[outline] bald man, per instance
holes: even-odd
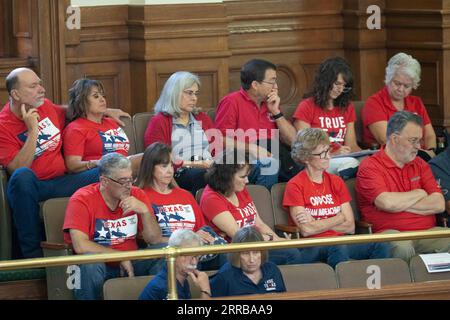
[[[26,68],[19,68],[12,71],[6,78],[6,86],[9,96],[9,100],[0,113],[0,131],[2,135],[0,139],[0,164],[4,166],[11,175],[7,189],[7,197],[11,210],[21,253],[24,258],[42,257],[40,243],[43,239],[42,224],[39,214],[39,202],[52,198],[71,196],[78,189],[84,186],[98,181],[98,170],[94,169],[77,174],[67,175],[63,156],[61,152],[62,143],[61,134],[65,126],[66,107],[53,104],[50,100],[45,98],[45,89],[40,78],[33,70]],[[115,117],[121,115],[121,111],[112,111]]]

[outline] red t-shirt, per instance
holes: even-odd
[[[115,211],[111,211],[106,204],[99,190],[99,183],[95,183],[87,186],[80,189],[70,198],[66,212],[63,228],[64,232],[64,239],[66,243],[71,244],[69,229],[76,229],[88,235],[90,240],[100,245],[114,249],[123,251],[138,250],[136,236],[143,231],[143,227],[140,214],[133,212],[123,215],[123,210],[119,206]],[[131,191],[131,195],[146,204],[150,211],[151,205],[149,200],[145,193],[139,188],[133,187]]]
[[[238,225],[239,229],[246,226],[253,226],[256,224],[257,210],[255,205],[251,197],[246,188],[242,191],[236,193],[239,203],[238,207],[235,206],[221,194],[215,191],[208,186],[206,186],[202,195],[200,206],[208,224],[212,227],[215,232],[219,234],[223,234],[223,231],[218,228],[212,221],[219,213],[226,211],[230,212]],[[227,241],[231,242],[231,238],[226,237]]]
[[[417,156],[413,161],[400,168],[388,157],[383,148],[379,152],[365,159],[361,162],[357,176],[356,189],[359,207],[364,220],[373,224],[373,232],[380,232],[389,229],[404,231],[424,230],[434,227],[436,223],[434,214],[425,216],[411,213],[405,211],[403,212],[390,213],[377,209],[374,204],[375,199],[383,192],[408,192],[415,189],[423,189],[429,194],[440,191],[437,183],[428,164]]]
[[[197,232],[205,223],[200,207],[190,192],[180,188],[174,188],[170,194],[163,194],[159,193],[150,187],[143,189],[149,198],[158,223],[159,223],[163,237],[169,237],[176,229],[188,229]]]
[[[293,115],[293,118],[308,123],[313,128],[320,128],[327,132],[334,149],[338,149],[344,142],[348,124],[356,121],[356,117],[355,108],[351,102],[346,109],[335,107],[331,110],[326,110],[315,104],[313,97],[309,98],[301,101]]]
[[[361,117],[363,124],[363,141],[367,144],[371,144],[377,142],[367,126],[380,121],[388,121],[393,114],[398,111],[392,104],[387,87],[385,86],[384,88],[367,99],[364,106],[361,111]],[[431,122],[425,107],[420,97],[409,95],[404,100],[404,110],[409,111],[418,115],[423,118],[424,126],[431,123]]]
[[[61,138],[61,133],[65,125],[65,110],[45,98],[44,104],[36,109],[39,115],[39,133],[35,153],[35,157],[30,168],[40,180],[46,180],[61,176],[65,173],[66,169],[61,150],[62,143]],[[23,147],[27,138],[27,128],[23,120],[19,119],[15,114],[11,112],[9,103],[8,102],[0,112],[0,132],[2,132],[2,139],[0,139],[0,164],[6,167],[13,160]]]
[[[260,109],[256,104],[248,95],[246,91],[241,88],[241,90],[236,92],[231,93],[226,96],[219,102],[216,113],[215,122],[216,128],[220,130],[224,136],[234,137],[234,131],[238,129],[244,130],[248,137],[241,135],[236,139],[240,141],[245,141],[253,143],[259,140],[266,140],[272,138],[272,130],[277,129],[276,121],[271,119],[271,113],[268,111],[266,102],[263,102]],[[232,131],[227,133],[227,129]]]
[[[127,156],[129,151],[129,141],[127,136],[123,129],[113,120],[105,117],[100,124],[84,118],[79,118],[68,125],[63,133],[64,156],[81,156],[83,161],[94,160],[100,159],[103,155],[114,152]]]
[[[321,185],[310,180],[305,170],[299,173],[287,183],[283,200],[283,206],[287,207],[301,206],[305,207],[305,210],[309,212],[315,220],[327,219],[336,216],[341,210],[341,205],[351,201],[351,197],[343,180],[338,176],[324,172],[323,177],[324,181]],[[339,236],[344,234],[339,232],[330,229],[330,230],[311,236],[312,237],[320,237]],[[289,224],[294,226],[296,225],[289,213]]]

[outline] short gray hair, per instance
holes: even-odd
[[[176,229],[171,235],[168,242],[168,245],[172,247],[182,247],[196,243],[200,246],[202,245],[202,241],[199,235],[189,229]]]
[[[416,89],[419,87],[421,78],[421,67],[419,62],[414,58],[410,55],[401,52],[391,57],[386,68],[385,80],[385,84],[389,84],[397,73],[403,74],[411,78],[413,83],[413,88]]]
[[[404,111],[399,111],[393,114],[389,120],[387,126],[387,130],[386,135],[388,139],[392,134],[397,133],[397,134],[401,133],[405,126],[409,123],[414,123],[418,125],[419,126],[423,127],[423,121],[421,117],[419,115],[406,111],[402,110]]]
[[[176,118],[178,118],[181,113],[180,106],[181,96],[184,90],[196,84],[200,87],[201,84],[198,76],[189,72],[183,71],[178,71],[180,72],[173,73],[166,82],[164,86],[160,96],[154,107],[156,113],[165,113],[170,115]],[[198,110],[194,110],[194,112],[198,112]]]
[[[110,153],[103,156],[98,163],[99,172],[99,176],[105,176],[110,177],[114,170],[126,169],[131,167],[131,161],[126,157],[121,154],[117,153]]]
[[[318,146],[322,144],[325,145],[329,145],[330,143],[329,137],[325,131],[319,128],[306,128],[300,131],[299,131],[294,142],[293,142],[291,150],[291,156],[294,161],[301,164],[305,164],[305,161],[309,160],[312,154],[312,151]]]

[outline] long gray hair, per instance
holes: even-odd
[[[196,84],[200,87],[201,84],[198,76],[189,72],[184,71],[180,71],[172,74],[166,82],[161,93],[160,97],[156,103],[154,108],[156,113],[160,113],[160,112],[168,114],[176,118],[178,118],[181,113],[180,104],[182,92],[195,84]],[[194,114],[198,113],[200,110],[195,108]]]

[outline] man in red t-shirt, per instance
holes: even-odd
[[[358,195],[358,200],[363,219],[373,224],[374,232],[392,233],[396,232],[422,230],[435,230],[440,228],[436,226],[435,214],[445,211],[445,202],[443,196],[428,164],[417,156],[423,133],[423,122],[421,117],[408,111],[399,111],[390,118],[387,127],[387,145],[374,155],[362,161],[357,176],[356,190]],[[394,257],[399,257],[407,261],[416,254],[448,251],[450,247],[450,238],[444,238],[394,242],[392,253]]]
[[[279,143],[278,132],[282,142],[289,146],[295,138],[296,131],[292,124],[286,119],[280,109],[280,99],[278,92],[276,65],[264,60],[254,59],[247,62],[241,69],[241,89],[222,98],[217,108],[215,122],[216,128],[220,130],[224,136],[230,138],[226,140],[227,144],[234,139],[237,148],[249,150],[250,154],[261,159],[270,159],[269,165],[255,168],[249,176],[249,182],[266,186],[269,190],[272,185],[277,182],[279,163],[270,157],[270,152],[278,160],[278,150],[275,146],[279,146],[280,151],[285,149]],[[276,168],[276,170],[268,170],[267,168]],[[292,166],[296,165],[291,160]],[[292,175],[299,171],[298,169]]]
[[[129,251],[138,249],[137,236],[141,234],[145,242],[150,245],[161,243],[161,230],[153,214],[150,214],[151,204],[144,191],[132,186],[133,180],[130,160],[124,156],[117,153],[111,153],[102,157],[98,165],[100,182],[81,188],[70,198],[66,213],[63,229],[65,241],[73,246],[74,251],[79,254],[114,253],[118,251]],[[80,265],[80,288],[75,290],[75,298],[80,299],[100,299],[104,282],[111,278],[119,277],[124,271],[129,277],[153,274],[159,271],[161,260],[152,259],[141,261],[121,261],[120,265],[100,263]]]
[[[98,181],[98,173],[96,169],[73,175],[65,175],[66,169],[61,151],[62,140],[61,133],[65,125],[65,108],[54,104],[45,98],[45,90],[39,77],[32,70],[25,68],[19,68],[12,71],[6,78],[6,87],[9,94],[9,101],[0,112],[0,131],[2,135],[0,142],[0,164],[12,175],[8,182],[7,195],[21,252],[14,254],[28,258],[43,256],[39,243],[43,240],[42,225],[39,213],[39,202],[50,198],[65,197],[72,195],[77,189],[91,183]],[[110,114],[116,118],[124,113],[119,110]]]

